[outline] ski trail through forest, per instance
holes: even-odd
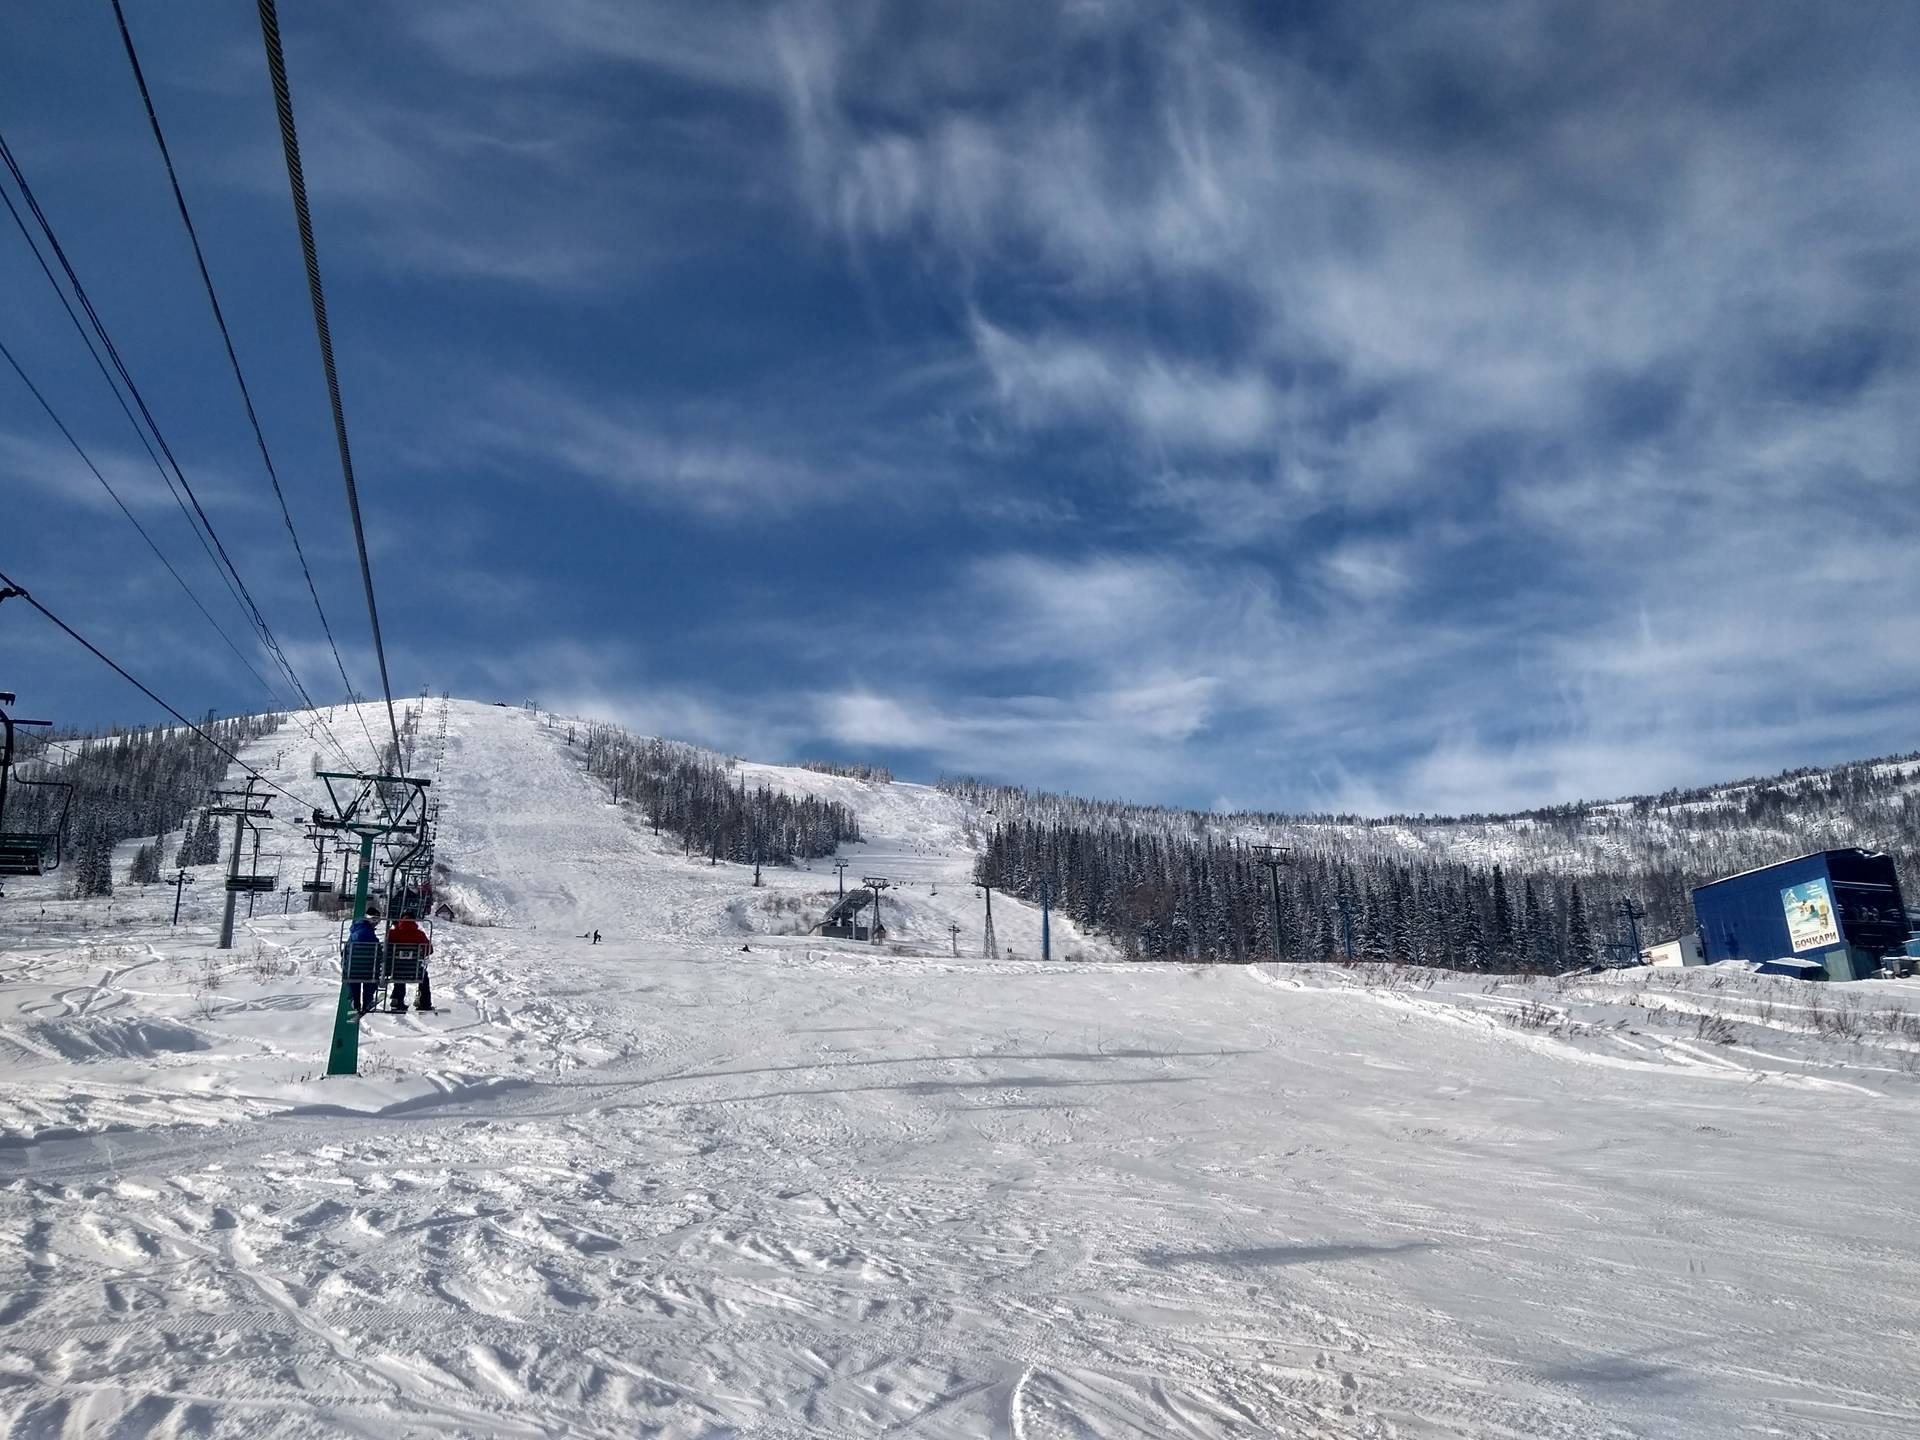
[[[879,947],[776,932],[835,890],[831,864],[751,871],[689,854],[586,771],[580,736],[549,716],[453,702],[436,785],[451,898],[474,923],[437,926],[436,1015],[369,1016],[360,1078],[322,1081],[336,927],[314,916],[259,914],[225,955],[210,949],[208,895],[176,932],[169,892],[45,904],[58,925],[9,928],[0,957],[0,1224],[21,1241],[0,1254],[1,1412],[11,1433],[1064,1437],[1908,1435],[1920,1430],[1920,1372],[1901,1337],[1920,1332],[1912,1041],[1871,1019],[1899,1003],[1892,981],[1851,987],[1861,1038],[1837,1040],[1787,982],[1639,973],[1556,982],[1390,976],[1361,968],[1135,965],[1056,920],[1055,943],[1084,957],[1041,962],[1032,907],[995,900],[1004,954],[980,957],[967,804],[945,792],[758,766],[748,776],[854,806],[866,843],[842,847],[853,868],[901,880],[898,940]],[[1702,1016],[1739,1024],[1731,1043],[1701,1038]],[[273,777],[297,787],[306,757],[287,755]],[[971,947],[955,958],[947,926],[966,920]]]

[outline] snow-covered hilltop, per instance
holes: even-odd
[[[1920,873],[1920,753],[1599,802],[1581,801],[1520,813],[1459,816],[1288,815],[1263,812],[1199,812],[1053,794],[965,780],[947,782],[946,788],[1007,818],[1230,842],[1271,842],[1345,858],[1479,865],[1571,875],[1677,868],[1706,874],[1729,874],[1813,850],[1852,845],[1895,854],[1904,869]]]
[[[850,872],[892,878],[883,946],[803,933],[837,881],[828,858],[753,869],[692,852],[591,769],[581,722],[486,705],[422,702],[414,763],[440,803],[443,918],[435,925],[435,1014],[369,1015],[357,1078],[321,1079],[337,987],[338,921],[263,901],[230,952],[213,949],[219,867],[203,867],[171,926],[172,887],[118,884],[112,897],[64,899],[59,876],[9,882],[0,922],[0,1229],[0,1429],[22,1435],[1152,1436],[1882,1437],[1920,1432],[1920,1370],[1898,1338],[1920,1331],[1912,1125],[1920,1118],[1920,1002],[1903,982],[1863,982],[1835,992],[1761,977],[1637,971],[1567,980],[1443,976],[1403,967],[1136,965],[1056,920],[1053,963],[1039,960],[1037,911],[995,895],[999,955],[980,956],[981,900],[968,882],[982,817],[952,792],[738,762],[730,782],[849,806],[864,838],[839,848]],[[319,801],[299,714],[242,753],[305,804]],[[297,881],[302,808],[283,796],[262,847]]]

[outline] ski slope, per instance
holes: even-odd
[[[1920,1435],[1920,1259],[1911,1146],[1920,1088],[1920,991],[1895,981],[1824,990],[1737,974],[1632,972],[1562,985],[1304,968],[1130,966],[1066,927],[1043,964],[1031,907],[994,901],[1003,955],[981,958],[965,809],[941,792],[747,764],[748,776],[853,803],[868,837],[850,870],[903,880],[896,944],[874,947],[773,932],[834,888],[832,869],[751,872],[687,858],[583,773],[561,719],[454,701],[435,773],[448,894],[476,924],[438,926],[435,1016],[369,1017],[360,1078],[323,1080],[335,927],[312,916],[260,914],[225,956],[211,949],[215,883],[194,886],[183,926],[167,925],[171,888],[78,904],[33,881],[0,899],[0,1228],[0,1414],[10,1435],[739,1436],[1883,1437]],[[303,796],[305,749],[283,736],[248,753]]]

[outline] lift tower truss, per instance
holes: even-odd
[[[893,886],[889,878],[876,876],[862,876],[862,884],[872,891],[874,911],[869,933],[870,943],[879,944],[883,931],[881,916],[881,907],[884,891]]]
[[[259,777],[250,777],[243,790],[214,789],[208,813],[213,816],[235,818],[234,836],[225,888],[225,903],[218,949],[232,949],[237,897],[242,892],[251,894],[261,889],[270,890],[278,886],[277,876],[265,876],[254,873],[242,874],[239,867],[243,841],[252,820],[270,820],[269,798],[254,791]]]
[[[426,794],[431,782],[420,778],[367,773],[321,772],[316,777],[326,785],[332,813],[316,808],[312,815],[313,827],[354,836],[358,841],[358,867],[354,893],[353,924],[366,918],[374,845],[379,840],[410,835],[425,839],[428,823]],[[327,1072],[328,1076],[357,1074],[360,1015],[355,1007],[343,960],[341,985],[331,1041]]]

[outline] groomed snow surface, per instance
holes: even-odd
[[[334,1001],[334,924],[265,905],[229,953],[212,949],[219,878],[205,872],[173,930],[170,886],[83,904],[59,899],[57,878],[9,883],[0,918],[0,1414],[11,1435],[986,1436],[1913,1436],[1920,1433],[1920,1257],[1915,1214],[1920,991],[1896,981],[1824,988],[1723,972],[1632,972],[1560,985],[1337,969],[1134,966],[1060,925],[1053,964],[1040,962],[1035,912],[995,897],[1002,956],[980,959],[979,903],[966,881],[978,819],[938,792],[748,765],[747,774],[853,803],[868,834],[849,871],[900,880],[888,948],[780,934],[817,917],[833,868],[749,873],[688,858],[583,773],[562,719],[455,701],[436,775],[451,890],[474,925],[439,924],[435,1015],[368,1018],[360,1078],[321,1078]],[[248,755],[304,796],[310,746],[297,723]],[[282,867],[295,883],[308,858],[283,800]],[[435,754],[442,704],[427,702],[420,730]]]

